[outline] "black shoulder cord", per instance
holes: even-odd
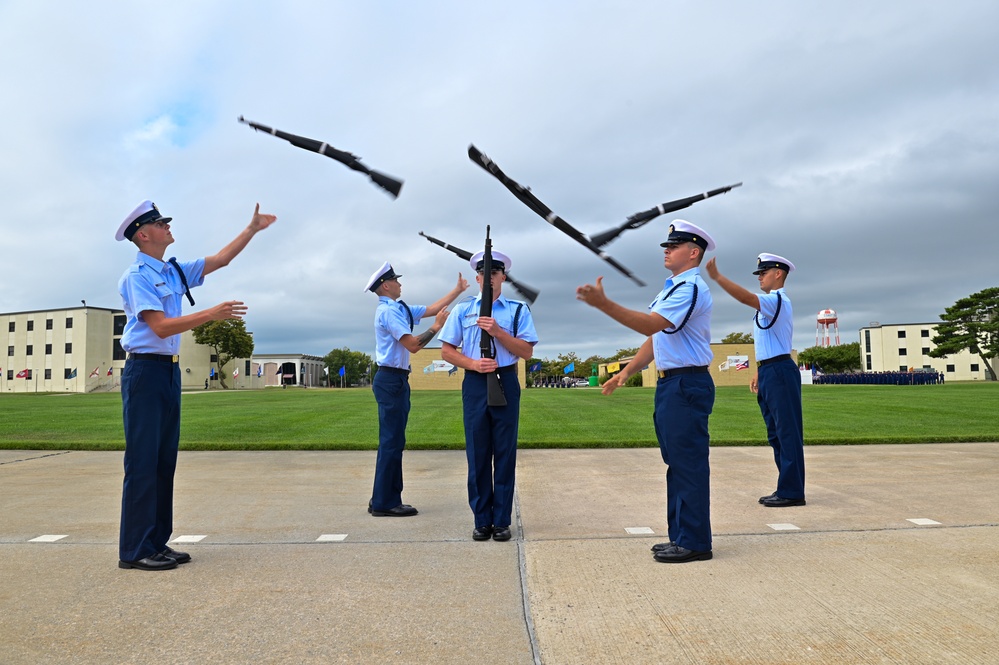
[[[767,330],[771,328],[775,323],[780,313],[782,302],[781,295],[779,292],[777,293],[778,303],[774,315],[771,321],[768,325],[764,326],[760,326],[758,319],[760,311],[757,312],[754,318],[755,323],[757,327],[761,330]]]
[[[404,301],[400,300],[398,302],[403,306],[407,314],[411,333],[413,332],[414,328],[414,319],[411,310],[407,304]]]
[[[669,335],[679,333],[689,320],[697,301],[698,288],[695,282],[693,285],[693,295],[690,307],[682,322],[672,331],[662,330],[663,333]],[[678,287],[686,283],[686,280],[673,286],[663,299],[663,300],[667,300]]]

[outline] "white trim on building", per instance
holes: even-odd
[[[929,351],[936,347],[931,340],[936,334],[936,323],[912,323],[908,324],[875,324],[860,328],[859,335],[861,368],[866,372],[933,370],[943,374],[947,381],[989,380],[987,368],[981,357],[966,350],[940,358],[929,357]]]

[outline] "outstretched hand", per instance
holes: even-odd
[[[717,281],[720,273],[716,265],[716,260],[713,256],[706,264],[705,268],[707,273],[712,279]]]
[[[250,225],[251,230],[255,232],[267,228],[277,220],[276,216],[271,214],[261,214],[259,211],[260,206],[257,202],[255,209]]]
[[[594,285],[588,284],[577,288],[576,293],[576,298],[594,307],[599,307],[607,302],[607,298],[602,283],[603,276],[599,276]]]
[[[227,301],[217,305],[209,310],[213,320],[242,319],[245,315],[248,309],[242,301]]]

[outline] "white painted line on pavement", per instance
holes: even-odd
[[[653,529],[649,527],[626,527],[625,530],[628,533],[634,535],[651,535],[655,533]]]
[[[936,525],[940,525],[941,523],[930,519],[924,518],[910,518],[906,520],[916,525],[925,526]]]
[[[67,537],[67,535],[42,535],[27,541],[30,542],[55,542],[59,540]]]
[[[178,543],[196,543],[201,541],[208,536],[206,535],[181,535],[169,542]]]
[[[340,542],[346,539],[348,534],[321,534],[316,540],[316,542]]]
[[[779,531],[800,530],[800,528],[793,524],[787,523],[777,523],[775,524],[770,524],[766,525],[774,530]]]

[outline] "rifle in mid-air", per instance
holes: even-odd
[[[270,134],[287,141],[297,147],[324,155],[344,164],[351,169],[366,174],[378,186],[397,198],[404,182],[381,173],[370,169],[360,162],[360,158],[349,152],[339,150],[324,142],[284,132],[261,124],[245,120],[241,115],[237,121],[247,124],[255,130]]]
[[[530,304],[533,304],[539,295],[539,291],[517,281],[507,272],[506,279]],[[459,257],[467,261],[471,259],[472,253],[431,236],[427,235],[421,231],[419,235],[425,238],[432,243],[440,246],[450,251]]]
[[[737,187],[743,186],[741,182],[732,185],[716,189],[700,194],[660,204],[653,208],[636,213],[628,217],[625,223],[617,227],[590,237],[591,242],[598,247],[603,247],[615,239],[626,230],[637,229],[656,217],[668,213],[674,212],[688,207],[699,201],[727,192]]]

